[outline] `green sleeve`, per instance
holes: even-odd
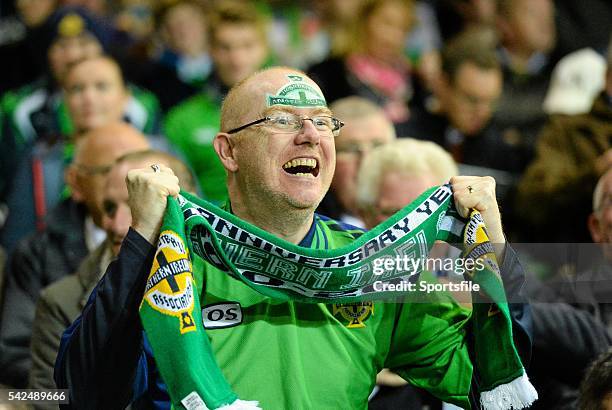
[[[469,311],[461,307],[449,297],[446,301],[427,301],[426,296],[418,302],[402,304],[398,310],[389,353],[386,360],[385,366],[398,374],[413,385],[424,389],[442,400],[469,409],[468,396],[471,382],[473,366],[469,357],[466,336],[466,326],[469,320]]]
[[[6,92],[0,101],[0,144],[2,144],[2,150],[0,150],[0,202],[4,201],[4,196],[8,195],[8,190],[21,157],[28,145],[29,139],[20,132],[13,120],[14,113],[19,101],[19,96],[13,92]]]
[[[221,204],[227,200],[226,173],[214,149],[213,140],[219,130],[220,118],[220,106],[205,95],[199,94],[189,99],[170,110],[164,121],[164,133],[172,145],[184,155],[197,176],[198,181],[206,199],[217,204]]]
[[[2,142],[7,138],[11,137],[16,145],[22,145],[26,143],[29,138],[21,133],[14,117],[17,108],[24,92],[21,89],[16,91],[10,91],[5,93],[0,101],[0,106],[6,122],[6,126],[3,123]]]
[[[62,100],[58,108],[57,114],[58,122],[61,134],[65,136],[70,136],[74,134],[75,128],[68,111],[65,101]]]
[[[135,99],[143,106],[147,113],[147,120],[142,131],[142,133],[156,135],[161,131],[161,119],[162,115],[159,101],[155,95],[151,92],[142,88],[130,84],[129,88],[130,92]]]

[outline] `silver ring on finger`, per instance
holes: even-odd
[[[158,164],[154,164],[150,166],[154,172],[155,173],[161,172],[160,171],[160,166]]]
[[[472,186],[467,186],[467,189],[469,194],[473,193],[474,190]]]

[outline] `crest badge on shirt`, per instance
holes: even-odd
[[[334,304],[332,314],[335,316],[339,315],[349,323],[345,326],[348,328],[361,328],[366,326],[364,322],[374,313],[374,306],[372,301],[365,301],[367,302],[362,302],[339,304]]]

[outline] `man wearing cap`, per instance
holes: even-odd
[[[305,304],[266,297],[208,264],[193,263],[204,273],[202,298],[205,312],[217,308],[222,311],[203,315],[204,323],[210,342],[220,369],[241,398],[260,401],[264,408],[365,408],[377,369],[384,364],[406,370],[405,376],[441,396],[467,404],[468,381],[463,376],[460,388],[447,374],[465,367],[465,345],[453,338],[461,333],[436,334],[425,327],[412,328],[412,337],[394,324],[401,315],[402,305],[376,303],[374,315],[363,304],[360,326],[351,326],[349,307],[315,304]],[[214,140],[215,150],[226,171],[231,213],[275,236],[305,248],[318,249],[335,249],[353,242],[364,231],[319,215],[314,212],[330,185],[335,167],[334,137],[342,126],[327,107],[319,87],[302,72],[280,67],[262,71],[237,84],[226,97],[222,110],[220,129]],[[168,168],[156,165],[149,168],[130,171],[127,176],[132,223],[116,262],[110,266],[81,315],[64,334],[56,364],[55,379],[58,387],[70,389],[70,400],[73,407],[119,408],[137,400],[167,404],[166,389],[153,366],[150,354],[153,339],[144,338],[139,313],[150,269],[155,260],[155,249],[168,195],[177,196],[180,188],[176,178]],[[473,207],[480,209],[494,243],[505,243],[492,178],[465,177],[454,180],[455,199],[462,213]],[[173,396],[174,406],[192,409],[205,408],[197,393],[184,398]],[[166,352],[158,351],[155,358],[158,362],[170,356],[196,360],[200,357],[171,347]],[[211,370],[205,366],[186,374],[170,363],[182,380],[192,379]],[[452,329],[459,317],[446,317],[437,323],[444,329]],[[505,262],[516,261],[508,247],[505,255],[498,255]],[[413,306],[408,317],[417,317],[422,306]],[[219,381],[202,378],[207,386]],[[427,357],[418,349],[427,349],[432,353]],[[207,408],[216,408],[223,403],[207,404]]]
[[[57,143],[78,131],[63,100],[62,87],[66,75],[71,65],[78,61],[100,55],[104,49],[108,48],[113,37],[112,31],[84,9],[67,7],[59,10],[47,20],[48,44],[47,54],[49,65],[49,73],[35,82],[5,94],[0,101],[0,106],[5,115],[6,121],[0,136],[5,148],[0,153],[0,202],[6,202],[11,208],[20,208],[20,202],[9,203],[11,191],[20,189],[14,179],[18,173],[21,162],[29,162],[25,166],[29,170],[32,166],[30,156],[34,150],[47,152],[53,149],[59,149]],[[159,105],[155,96],[147,91],[129,86],[130,91],[124,114],[125,120],[149,135],[158,131],[159,119]],[[0,242],[10,250],[19,238],[19,234],[2,232]],[[27,181],[28,186],[34,182]]]
[[[394,141],[396,137],[395,129],[382,108],[366,98],[358,96],[350,96],[335,101],[329,106],[335,115],[346,123],[340,135],[335,139],[336,154],[336,167],[330,188],[316,211],[327,216],[363,228],[364,224],[360,217],[356,202],[357,184],[357,176],[361,162],[371,150],[378,146]]]

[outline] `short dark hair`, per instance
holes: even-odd
[[[442,51],[441,60],[442,70],[448,78],[450,82],[453,82],[457,73],[462,66],[467,63],[473,64],[480,69],[489,70],[493,69],[500,70],[500,63],[495,48],[496,38],[489,30],[477,28],[466,31],[453,38]]]
[[[599,356],[591,365],[587,371],[580,388],[579,405],[579,410],[603,410],[602,401],[608,393],[612,393],[612,347],[609,350]]]
[[[224,0],[219,2],[214,6],[209,15],[208,37],[211,45],[215,43],[216,39],[215,35],[217,30],[222,26],[226,24],[242,24],[252,26],[256,29],[262,41],[267,44],[267,27],[268,19],[254,5],[249,2],[244,2],[236,0]]]
[[[206,23],[206,13],[207,11],[201,3],[195,0],[179,0],[175,1],[170,1],[163,3],[160,7],[155,10],[154,15],[154,24],[156,29],[159,29],[165,22],[166,18],[170,11],[176,7],[185,5],[190,7],[196,12],[200,14],[202,18],[204,23]]]

